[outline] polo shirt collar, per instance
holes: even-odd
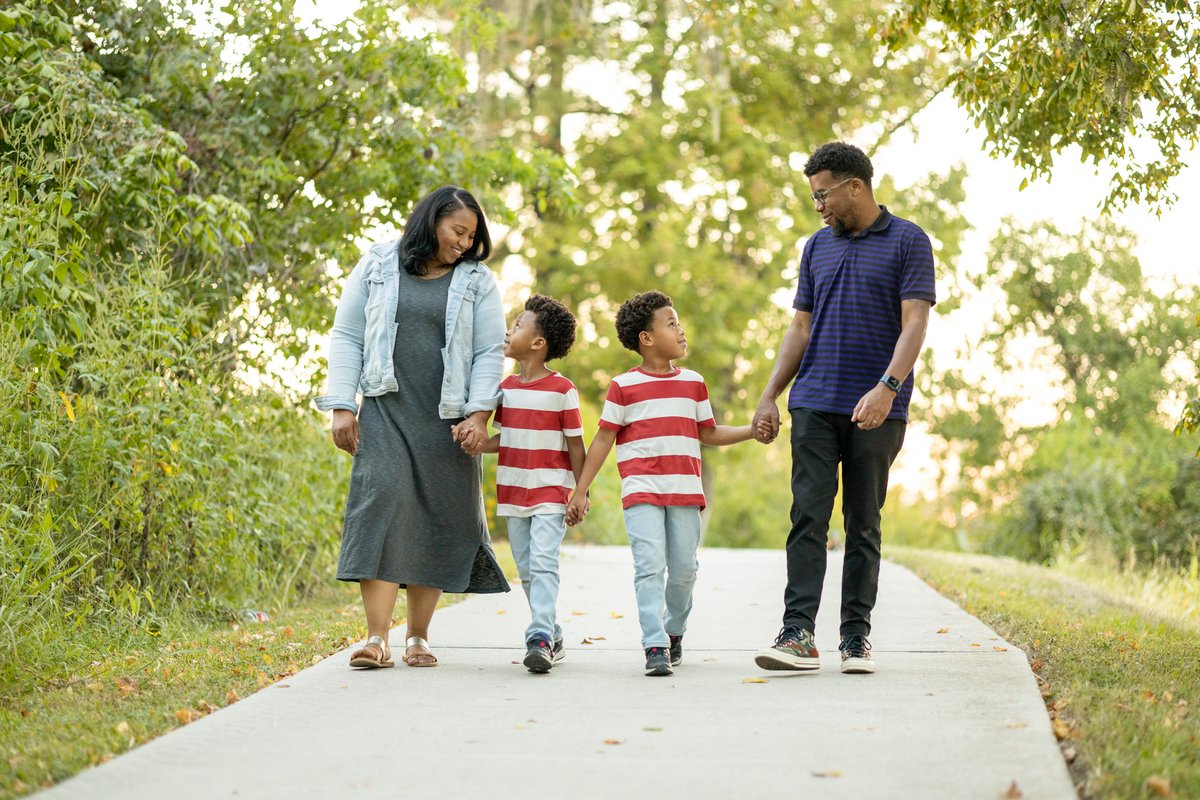
[[[883,205],[879,205],[881,213],[868,229],[861,234],[853,237],[834,233],[845,238],[861,238],[873,233],[880,233],[888,228],[893,217],[889,210]]]

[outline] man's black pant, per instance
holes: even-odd
[[[838,486],[838,463],[842,463],[845,536],[840,635],[870,634],[870,615],[876,601],[880,560],[880,513],[886,497],[889,469],[904,441],[906,421],[887,419],[879,428],[863,431],[845,415],[827,413],[801,408],[791,410],[792,488],[791,528],[786,545],[788,581],[785,593],[784,625],[814,631],[826,569],[827,533]]]

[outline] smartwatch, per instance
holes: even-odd
[[[884,374],[878,381],[894,392],[898,394],[902,386],[902,384],[900,380],[888,374]]]

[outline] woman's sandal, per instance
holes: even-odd
[[[433,667],[437,665],[437,659],[429,650],[428,642],[424,638],[417,636],[411,636],[406,639],[405,663],[411,667]],[[422,648],[425,652],[413,652],[415,648]]]
[[[393,667],[394,665],[389,647],[381,636],[370,636],[362,647],[352,653],[349,663],[350,667],[371,669]],[[379,653],[377,658],[373,650],[368,648],[377,648]]]

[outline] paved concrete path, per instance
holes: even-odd
[[[832,556],[817,634],[823,668],[811,673],[762,672],[753,665],[752,652],[774,641],[780,613],[784,567],[782,551],[701,550],[700,574],[683,663],[671,678],[644,677],[628,548],[566,547],[559,610],[569,654],[549,675],[530,675],[519,663],[528,611],[520,587],[507,595],[475,597],[437,612],[431,637],[440,667],[352,672],[341,654],[44,793],[40,798],[325,798],[346,796],[448,798],[567,797],[573,799],[624,797],[702,798],[779,797],[848,798],[999,798],[1015,783],[1024,798],[1075,798],[1036,686],[1023,654],[902,568],[885,562],[872,639],[878,671],[875,675],[843,675],[838,672],[837,631],[840,559]]]

